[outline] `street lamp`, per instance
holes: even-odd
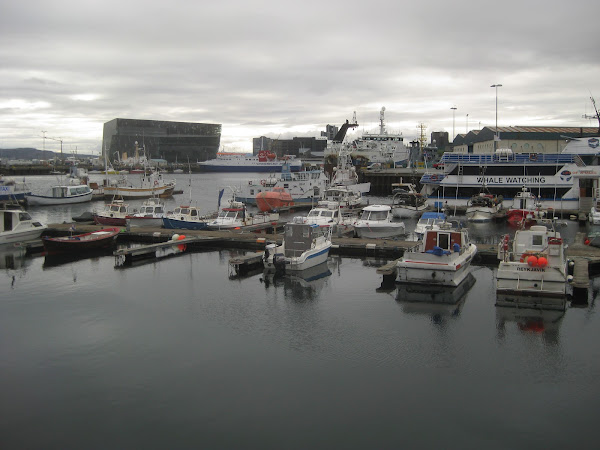
[[[453,110],[453,125],[452,142],[453,142],[455,135],[455,112],[457,108],[458,107],[454,106],[449,109]]]
[[[502,87],[502,84],[494,84],[489,87],[495,88],[496,97],[495,101],[496,105],[496,116],[495,133],[496,135],[494,141],[494,149],[496,149],[498,137],[498,87]]]

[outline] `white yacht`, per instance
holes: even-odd
[[[392,220],[391,206],[387,205],[371,205],[364,208],[359,219],[354,222],[354,232],[356,236],[363,238],[393,238],[405,234],[405,226],[403,222],[396,222]]]

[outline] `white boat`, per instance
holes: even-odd
[[[504,236],[498,246],[498,257],[500,261],[496,275],[497,281],[496,289],[498,294],[508,294],[549,297],[555,297],[559,299],[558,306],[564,307],[563,301],[567,293],[568,277],[567,260],[563,240],[559,232],[540,225],[534,225],[527,229],[516,230],[514,237],[511,242],[509,235]]]
[[[215,219],[208,222],[208,228],[212,230],[231,229],[242,228],[262,224],[271,223],[279,221],[279,214],[272,212],[264,212],[253,214],[248,212],[245,205],[242,203],[234,200],[230,200],[229,205],[221,209]]]
[[[27,194],[31,194],[31,191],[29,190],[24,182],[17,182],[13,179],[9,178],[4,178],[0,173],[0,201],[5,202],[15,202],[24,201]]]
[[[385,126],[385,106],[380,109],[380,124],[378,133],[365,133],[353,142],[348,144],[343,144],[345,150],[354,158],[359,158],[367,161],[369,166],[378,165],[384,165],[397,166],[408,165],[410,156],[410,149],[404,145],[402,134],[388,133]],[[339,149],[335,147],[331,149],[326,150],[325,155],[339,153]]]
[[[166,213],[164,202],[158,198],[153,197],[143,201],[139,211],[126,216],[126,225],[130,227],[162,227],[164,218]]]
[[[466,216],[468,221],[473,222],[485,222],[492,221],[494,217],[499,211],[501,207],[501,200],[491,194],[483,192],[481,192],[473,197],[467,202]]]
[[[589,222],[593,224],[594,225],[600,225],[600,201],[597,201],[594,206],[591,207],[590,213],[588,217],[589,218]]]
[[[518,227],[528,227],[537,223],[547,222],[549,218],[547,209],[543,209],[541,202],[537,196],[530,191],[527,187],[523,187],[521,191],[514,198],[513,204],[508,210],[506,214],[506,220],[510,225]]]
[[[392,207],[392,213],[393,217],[401,219],[415,218],[424,212],[428,207],[426,198],[416,191],[416,186],[411,183],[392,183],[393,190]]]
[[[478,194],[483,184],[488,192],[497,197],[503,196],[503,208],[508,209],[524,187],[536,194],[543,208],[578,210],[580,205],[580,199],[589,198],[592,190],[588,187],[599,187],[600,165],[585,165],[579,155],[570,153],[565,149],[561,154],[539,153],[515,153],[510,149],[498,149],[494,154],[467,154],[448,152],[444,153],[441,159],[442,171],[436,170],[424,174],[420,181],[423,186],[421,193],[427,197],[431,207],[437,202],[451,206],[463,206],[465,201]]]
[[[334,232],[340,231],[343,233],[349,232],[353,230],[353,225],[357,218],[356,214],[343,209],[339,207],[337,202],[319,201],[316,207],[312,208],[304,219],[305,223],[322,227],[332,227]]]
[[[15,206],[7,205],[6,209],[0,209],[0,244],[19,242],[39,238],[42,232],[47,229],[47,226],[33,220],[28,212],[24,211],[20,206]]]
[[[365,194],[369,192],[371,184],[371,182],[359,183],[359,178],[349,150],[344,148],[343,144],[338,144],[340,148],[337,155],[337,166],[333,168],[333,174],[330,183],[330,187],[343,187],[360,194]]]
[[[217,158],[201,162],[197,162],[197,166],[203,171],[210,172],[282,172],[284,165],[288,166],[290,171],[295,172],[300,171],[302,167],[302,161],[292,156],[287,156],[279,160],[275,154],[265,150],[261,150],[256,156],[244,154],[221,152],[217,154]]]
[[[125,199],[144,199],[154,197],[159,197],[164,198],[172,196],[176,184],[176,180],[164,180],[161,173],[157,171],[153,171],[149,173],[140,174],[139,182],[134,185],[125,174],[110,184],[103,187],[104,196],[112,198],[115,196]]]
[[[447,222],[447,217],[445,213],[441,212],[424,212],[419,219],[415,227],[414,232],[418,239],[422,238],[426,230],[430,229],[439,228],[440,225]]]
[[[114,199],[108,203],[106,203],[100,211],[93,214],[93,219],[96,224],[115,226],[126,226],[126,218],[130,213],[129,205],[120,199]]]
[[[267,177],[257,180],[251,180],[236,188],[235,199],[247,205],[256,205],[256,197],[260,192],[271,191],[275,188],[282,188],[290,194],[295,205],[316,205],[325,190],[328,186],[328,178],[323,170],[316,170],[293,172],[284,166],[281,173],[271,174]]]
[[[397,262],[398,276],[397,281],[404,283],[423,283],[432,285],[457,286],[468,276],[471,263],[477,252],[477,246],[470,241],[467,230],[463,228],[452,228],[448,224],[437,228],[426,230],[422,240],[409,251],[404,253],[403,257]]]
[[[27,204],[31,206],[46,205],[74,204],[78,203],[91,202],[93,193],[88,184],[69,185],[63,184],[54,186],[45,195],[27,194],[25,196]]]
[[[393,238],[405,234],[405,226],[403,222],[394,222],[392,219],[391,207],[388,205],[371,205],[364,208],[359,219],[353,223],[355,235],[361,238]]]
[[[345,211],[350,211],[362,208],[365,202],[361,193],[351,189],[347,186],[333,186],[326,189],[323,193],[321,200],[330,203],[334,203],[339,208]]]
[[[315,225],[305,224],[302,218],[295,218],[292,222],[286,224],[284,230],[283,243],[279,246],[271,243],[266,246],[263,256],[263,260],[264,268],[268,270],[284,271],[289,270],[294,271],[305,270],[323,263],[327,261],[329,251],[332,245],[331,238],[331,228],[322,228]]]

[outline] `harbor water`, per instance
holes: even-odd
[[[587,304],[569,305],[565,311],[543,311],[495,307],[495,267],[477,265],[461,291],[433,291],[427,286],[383,288],[376,268],[388,261],[370,258],[349,258],[330,255],[328,263],[306,274],[275,277],[259,271],[240,278],[231,273],[228,260],[244,251],[212,249],[121,267],[112,255],[74,260],[51,260],[42,255],[24,256],[19,248],[1,248],[0,353],[0,448],[82,448],[89,449],[172,448],[243,449],[370,448],[562,448],[592,445],[600,391],[600,320],[595,310],[600,281],[593,278]],[[208,210],[216,210],[218,189],[248,180],[239,175],[213,174],[176,177],[183,192],[167,202],[174,206],[192,199]],[[39,207],[30,209],[33,217],[48,223],[62,222],[101,205],[95,203],[62,207]],[[470,229],[475,242],[494,243],[506,229],[500,223]],[[590,226],[568,221],[560,229],[568,242]],[[43,187],[50,177],[32,180]]]

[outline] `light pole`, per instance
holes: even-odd
[[[494,84],[489,87],[495,88],[495,92],[496,114],[495,135],[494,142],[494,150],[496,149],[498,138],[498,87],[502,87],[502,84]]]
[[[466,114],[466,133],[468,133],[468,120],[469,114]]]
[[[457,108],[458,107],[454,106],[449,109],[453,110],[453,125],[452,142],[453,142],[455,135],[455,112]]]

